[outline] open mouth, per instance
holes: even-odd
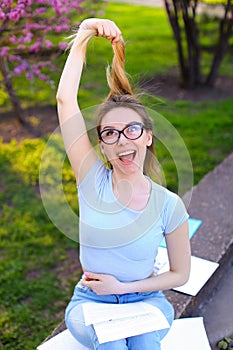
[[[133,162],[136,155],[136,151],[130,150],[131,151],[127,151],[119,153],[118,156],[121,162],[125,164],[131,164]]]

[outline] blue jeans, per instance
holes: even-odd
[[[161,339],[166,335],[169,329],[164,329],[122,339],[101,344],[99,344],[96,334],[92,325],[86,326],[84,322],[84,318],[82,308],[82,304],[86,302],[95,302],[119,304],[143,301],[159,308],[166,317],[170,325],[172,324],[174,317],[174,311],[172,305],[167,300],[162,292],[140,292],[120,295],[116,294],[104,295],[98,295],[88,287],[80,285],[80,282],[75,288],[73,296],[67,307],[65,317],[67,327],[73,336],[82,344],[88,348],[95,350],[161,350],[160,343]]]

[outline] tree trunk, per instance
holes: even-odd
[[[232,34],[233,28],[233,22],[232,13],[229,17],[227,12],[233,11],[231,7],[232,6],[230,2],[232,0],[228,0],[228,3],[225,8],[225,14],[223,19],[221,20],[219,30],[219,38],[215,53],[210,71],[206,79],[206,85],[213,86],[217,78],[217,75],[223,58],[229,46],[229,40]]]
[[[188,87],[191,88],[201,84],[202,83],[201,79],[200,62],[200,54],[199,35],[196,22],[196,11],[197,1],[194,2],[194,4],[186,0],[180,0],[181,8],[186,38],[187,46],[187,54],[188,68],[189,66],[188,73],[188,78],[185,82]]]
[[[23,113],[18,96],[16,94],[11,80],[9,77],[9,70],[8,66],[7,59],[3,57],[0,57],[0,70],[2,74],[3,78],[3,82],[11,102],[13,107],[13,109],[15,116],[20,123],[25,126],[27,123],[25,120]]]
[[[199,0],[195,0],[193,4],[186,0],[170,0],[172,1],[165,0],[165,4],[166,10],[173,32],[176,41],[178,54],[179,64],[181,74],[182,84],[186,87],[191,88],[201,83],[202,79],[200,67],[200,54],[199,35],[196,22],[195,21],[196,13],[196,9],[198,1]],[[184,49],[185,45],[183,45],[182,40],[182,31],[184,31],[186,39],[187,47],[187,52],[185,55]],[[180,25],[181,17],[184,24],[184,26]]]
[[[182,41],[181,33],[181,29],[179,24],[178,11],[175,0],[172,1],[173,7],[171,11],[170,5],[167,0],[165,0],[165,6],[168,17],[175,39],[177,47],[178,57],[181,76],[183,82],[187,80],[188,76],[188,69],[186,61],[184,55]]]

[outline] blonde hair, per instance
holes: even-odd
[[[104,102],[100,106],[97,113],[98,115],[97,132],[100,133],[102,120],[108,112],[115,108],[122,107],[132,109],[141,117],[145,130],[153,132],[153,123],[145,107],[138,99],[135,95],[125,71],[125,45],[122,35],[120,40],[112,46],[114,53],[111,66],[107,66],[106,72],[107,80],[110,91]],[[161,182],[160,172],[156,155],[155,156],[154,142],[154,138],[153,136],[151,145],[147,147],[146,157],[145,157],[143,173],[148,176]],[[96,35],[96,30],[82,30],[76,35],[71,37],[74,39],[71,41],[70,46],[74,45],[80,48],[84,60],[85,62],[87,44],[91,37]],[[111,167],[110,161],[108,164]]]

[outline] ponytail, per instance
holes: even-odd
[[[108,97],[107,95],[107,100],[112,98],[112,96],[117,95],[129,95],[134,96],[132,89],[126,74],[124,65],[125,59],[125,44],[122,36],[119,41],[112,46],[114,55],[112,61],[112,67],[108,66],[106,72],[107,80],[110,90]],[[83,60],[86,61],[86,51],[89,40],[97,34],[96,30],[90,29],[86,29],[81,31],[79,30],[72,35],[67,38],[71,40],[68,45],[67,49],[71,49],[73,47],[77,47],[80,49]]]
[[[109,65],[107,68],[107,80],[110,90],[110,91],[107,97],[107,100],[116,95],[129,95],[134,96],[132,89],[126,74],[124,65],[125,61],[125,46],[123,38],[121,37],[119,41],[114,45],[113,46],[112,45],[114,54],[111,69]]]

